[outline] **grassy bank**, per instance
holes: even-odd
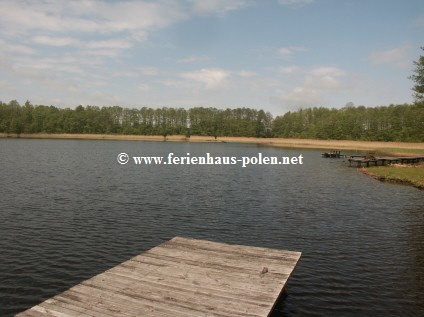
[[[108,134],[49,134],[45,133],[25,134],[12,134],[0,133],[0,138],[19,138],[52,139],[83,139],[106,140],[154,141],[197,142],[218,142],[241,143],[248,143],[259,144],[269,146],[291,148],[311,148],[327,150],[343,150],[364,151],[383,152],[398,155],[423,155],[424,151],[424,143],[388,142],[364,141],[338,140],[295,139],[281,138],[264,138],[242,137],[217,137],[216,139],[212,136],[193,136],[187,137],[184,135],[171,135],[166,137],[158,135],[124,135],[118,134],[114,135]]]
[[[382,181],[386,181],[411,185],[420,189],[424,190],[424,166],[422,163],[421,165],[411,166],[400,165],[373,167],[361,168],[362,172],[375,178]]]

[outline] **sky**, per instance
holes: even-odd
[[[63,108],[81,105],[112,106],[116,105],[133,108],[150,107],[206,107],[229,108],[246,107],[265,110],[277,115],[302,108],[319,106],[340,108],[349,103],[371,107],[412,102],[412,81],[408,78],[414,71],[413,61],[424,53],[420,48],[424,43],[424,0],[215,0],[101,1],[97,0],[67,1],[0,0],[0,101],[7,102],[14,99],[22,103],[29,99],[33,104],[52,105]]]

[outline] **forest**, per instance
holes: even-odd
[[[424,102],[420,101],[410,104],[370,107],[347,105],[341,109],[320,107],[300,109],[274,118],[269,112],[248,108],[224,109],[197,107],[188,109],[180,108],[150,108],[130,109],[117,106],[103,107],[78,105],[75,109],[40,105],[33,105],[28,101],[22,106],[15,99],[7,103],[0,102],[0,133],[63,133],[110,134],[173,135],[177,134],[190,135],[225,136],[298,138],[358,140],[424,142]]]
[[[394,105],[377,107],[369,107],[348,105],[340,109],[316,108],[309,108],[287,113],[282,116],[277,117],[273,122],[273,135],[277,137],[296,138],[330,139],[382,141],[391,141],[420,142],[424,141],[424,102],[417,102],[413,104]]]

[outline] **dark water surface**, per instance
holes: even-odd
[[[273,316],[424,316],[424,192],[409,187],[381,183],[359,173],[341,160],[321,158],[319,150],[279,149],[237,144],[103,141],[0,139],[0,316],[11,316],[36,304],[177,235],[224,242],[300,251],[304,253],[289,283],[289,296],[279,304]],[[182,165],[138,166],[131,163],[119,165],[115,157],[122,152],[139,156],[165,156],[170,152],[180,155],[203,156],[208,152],[213,156],[257,156],[259,152],[269,156],[304,156],[304,165],[253,165],[243,168],[239,165]]]

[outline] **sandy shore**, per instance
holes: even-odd
[[[269,138],[237,137],[219,137],[216,139],[211,136],[195,136],[187,137],[184,135],[172,135],[166,137],[166,141],[183,142],[218,142],[241,143],[247,143],[260,144],[268,146],[292,148],[311,148],[327,150],[347,150],[370,151],[384,151],[394,153],[402,153],[402,149],[408,149],[408,154],[419,154],[423,155],[424,147],[424,142],[419,143],[399,142],[354,141],[344,140],[327,140],[305,139]],[[98,134],[49,134],[45,133],[27,134],[14,134],[0,133],[0,138],[6,138],[49,139],[69,139],[114,140],[139,141],[164,141],[164,137],[157,135],[120,135]],[[417,149],[417,152],[412,151]]]

